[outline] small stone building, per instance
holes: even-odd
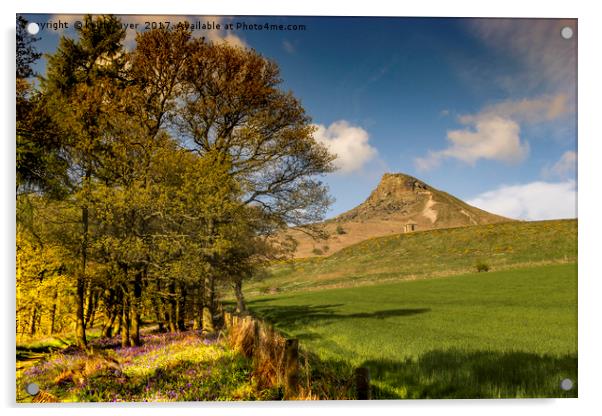
[[[416,231],[417,227],[417,223],[410,221],[405,224],[404,223],[403,229],[404,233],[406,233]]]

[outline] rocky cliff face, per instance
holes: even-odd
[[[366,201],[355,208],[337,217],[337,220],[346,221],[357,219],[362,220],[366,220],[371,218],[394,215],[410,215],[421,208],[432,195],[431,188],[423,182],[413,177],[402,174],[391,174],[387,173],[382,178],[379,184],[372,192]]]

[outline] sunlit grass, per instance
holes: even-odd
[[[277,328],[290,336],[299,338],[302,346],[315,353],[325,362],[348,364],[350,373],[353,367],[367,366],[371,369],[377,397],[386,398],[466,397],[575,397],[576,389],[565,393],[559,387],[561,379],[568,377],[576,381],[577,373],[577,276],[575,263],[498,272],[476,273],[444,278],[402,282],[391,284],[287,294],[256,299],[250,303],[252,310],[273,323]]]

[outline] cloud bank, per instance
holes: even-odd
[[[527,220],[539,220],[569,218],[577,218],[577,188],[574,179],[561,182],[548,182],[538,181],[525,184],[502,186],[494,190],[486,192],[466,201],[467,203],[490,212],[511,218]]]
[[[363,166],[376,157],[377,151],[369,142],[369,135],[367,131],[360,127],[351,125],[350,123],[344,120],[333,122],[329,127],[319,124],[313,125],[317,128],[314,133],[314,137],[316,141],[324,145],[333,154],[337,156],[334,163],[337,168],[339,173],[346,174],[361,170]]]

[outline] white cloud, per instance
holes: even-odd
[[[224,42],[232,46],[244,48],[248,47],[247,43],[241,38],[231,32],[227,31],[219,30],[221,31],[214,30],[205,32],[193,33],[193,36],[204,36],[210,41],[215,43],[219,43]],[[222,17],[218,16],[213,18],[216,23],[224,24],[226,19]]]
[[[577,153],[573,151],[566,151],[556,163],[550,167],[551,166],[546,166],[542,171],[542,176],[545,178],[556,177],[561,178],[565,178],[576,173],[577,165]]]
[[[480,159],[495,160],[507,163],[517,163],[523,161],[529,153],[529,144],[520,138],[520,124],[536,124],[555,120],[569,113],[566,96],[559,94],[551,96],[544,96],[532,99],[514,100],[506,100],[484,107],[479,113],[462,115],[457,119],[466,128],[447,131],[447,138],[450,143],[446,149],[428,152],[427,156],[416,158],[415,163],[416,168],[422,171],[431,169],[440,165],[441,161],[448,158],[453,158],[472,165]]]
[[[453,158],[472,165],[479,159],[485,159],[502,161],[508,163],[516,163],[525,159],[529,151],[529,144],[521,141],[519,125],[511,119],[495,116],[488,116],[474,121],[474,127],[447,131],[447,138],[450,143],[448,148],[438,151],[430,151],[427,157],[415,159],[416,167],[420,170],[427,170],[438,166],[443,158]]]
[[[540,181],[516,185],[502,186],[497,189],[483,193],[465,202],[490,212],[511,218],[527,220],[538,220],[568,218],[576,218],[577,214],[576,206],[577,198],[576,182],[572,179],[567,181],[554,183]]]
[[[367,131],[360,127],[351,125],[345,120],[340,120],[327,127],[323,125],[315,125],[316,129],[314,133],[314,137],[316,141],[326,146],[329,151],[337,156],[334,162],[340,173],[345,174],[360,170],[363,166],[374,158],[377,154],[377,150],[369,144],[369,135]]]

